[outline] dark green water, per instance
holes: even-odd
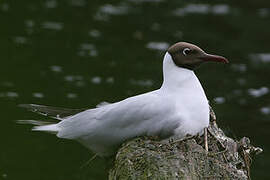
[[[264,152],[253,162],[252,173],[253,179],[270,179],[269,171],[270,165],[270,89],[269,73],[270,69],[270,1],[265,0],[253,1],[228,1],[222,0],[208,1],[150,0],[115,0],[110,2],[93,0],[41,1],[34,0],[16,1],[1,0],[0,5],[0,61],[0,109],[1,114],[0,139],[0,179],[42,179],[46,180],[85,179],[106,179],[106,164],[104,159],[95,159],[88,168],[80,168],[92,155],[86,148],[73,141],[61,140],[52,135],[30,131],[31,126],[14,124],[14,120],[21,119],[38,119],[43,117],[24,111],[15,106],[20,103],[35,103],[74,108],[93,107],[100,102],[105,101],[114,102],[130,96],[157,89],[162,83],[162,60],[165,47],[178,41],[186,41],[195,43],[208,52],[226,56],[230,61],[230,65],[214,64],[205,64],[196,72],[218,117],[218,123],[231,136],[238,138],[245,136],[250,137],[252,143],[263,148]]]

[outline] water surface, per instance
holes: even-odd
[[[252,175],[253,179],[269,179],[270,157],[270,130],[270,83],[269,79],[270,65],[270,38],[269,33],[270,23],[270,2],[265,0],[255,1],[191,1],[187,2],[176,0],[116,0],[112,2],[101,1],[69,0],[63,2],[55,0],[39,1],[34,0],[22,1],[12,1],[2,0],[0,4],[0,46],[1,50],[0,57],[1,61],[0,72],[0,103],[1,115],[0,138],[1,142],[0,159],[0,179],[105,179],[107,166],[104,159],[97,158],[88,168],[80,168],[92,155],[88,150],[76,142],[57,139],[53,135],[30,131],[31,126],[16,125],[13,120],[20,119],[38,119],[43,117],[23,111],[15,106],[20,103],[33,103],[75,108],[92,107],[103,101],[115,102],[125,98],[159,88],[162,82],[162,60],[164,52],[168,46],[178,41],[188,41],[198,45],[208,52],[226,56],[230,61],[230,65],[214,64],[205,64],[196,72],[204,87],[208,97],[217,115],[219,124],[230,136],[238,138],[245,136],[250,137],[252,143],[263,148],[265,152],[253,162]]]

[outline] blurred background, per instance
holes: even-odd
[[[135,95],[159,88],[162,82],[162,61],[164,53],[169,45],[179,41],[187,41],[198,45],[206,51],[227,57],[232,62],[228,65],[211,63],[203,65],[196,72],[217,115],[218,123],[230,137],[239,138],[247,135],[253,144],[263,148],[264,152],[253,161],[251,174],[253,179],[270,179],[269,169],[270,165],[270,94],[269,90],[270,86],[269,74],[270,70],[270,1],[264,0],[253,1],[203,0],[192,0],[188,1],[174,0],[115,0],[111,1],[97,0],[68,0],[64,1],[54,0],[34,0],[16,1],[0,0],[0,20],[1,24],[0,33],[0,111],[1,115],[0,136],[0,179],[59,180],[106,179],[106,160],[98,158],[91,162],[89,166],[80,168],[94,155],[77,142],[57,138],[53,135],[30,131],[31,126],[15,124],[15,120],[22,119],[39,119],[44,117],[17,108],[17,104],[24,103],[33,103],[72,108],[92,107],[103,101],[114,102]]]

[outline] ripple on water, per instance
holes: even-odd
[[[98,52],[94,44],[86,43],[82,43],[80,46],[79,50],[78,55],[83,57],[88,56],[94,57],[98,55]]]
[[[240,89],[236,89],[232,91],[233,95],[238,96],[242,95],[243,93],[244,92]]]
[[[73,6],[82,7],[85,5],[85,0],[70,0],[70,4]]]
[[[247,67],[246,64],[232,64],[231,67],[234,71],[242,72],[246,72],[247,71]]]
[[[45,6],[48,8],[56,8],[57,6],[57,1],[55,0],[49,0],[45,1]]]
[[[226,99],[223,97],[216,97],[215,96],[214,101],[216,104],[221,104],[225,103]]]
[[[18,36],[16,37],[14,37],[13,40],[16,44],[26,44],[28,40],[27,39],[26,37]]]
[[[62,67],[61,66],[53,65],[51,67],[50,65],[50,70],[54,72],[62,72]]]
[[[25,23],[26,28],[26,32],[29,34],[32,34],[34,30],[34,26],[35,24],[33,20],[26,20]]]
[[[106,82],[111,84],[114,83],[114,78],[112,77],[108,77],[106,80]]]
[[[100,31],[99,31],[95,29],[89,31],[89,36],[96,38],[100,37],[101,34]]]
[[[7,97],[14,98],[19,97],[18,93],[14,92],[7,92],[6,95]]]
[[[95,49],[95,46],[92,44],[86,43],[82,43],[80,46],[81,49],[84,50],[90,50]]]
[[[44,94],[39,92],[36,92],[32,94],[33,97],[38,98],[44,98]]]
[[[2,3],[2,5],[0,7],[3,12],[5,12],[9,10],[9,4],[5,3]]]
[[[13,82],[5,81],[3,82],[1,82],[0,85],[4,87],[14,87],[14,83]]]
[[[84,79],[82,76],[78,75],[74,76],[72,75],[68,75],[64,77],[64,80],[68,82],[71,82],[75,84],[76,85],[74,86],[81,87],[85,86],[86,83],[85,83],[83,79]]]
[[[127,14],[130,10],[130,8],[126,5],[116,5],[106,4],[102,6],[101,6],[94,16],[94,19],[100,21],[108,21],[110,16],[122,15]]]
[[[74,84],[78,87],[82,87],[85,86],[86,83],[83,81],[78,81]]]
[[[218,15],[223,15],[231,13],[230,12],[230,7],[228,5],[224,4],[220,4],[212,6],[212,13]]]
[[[249,56],[252,61],[256,63],[270,63],[270,53],[253,53],[255,54],[250,54]]]
[[[11,98],[15,98],[19,97],[18,93],[16,92],[2,92],[1,94],[0,92],[0,97],[6,97]]]
[[[7,174],[5,173],[3,173],[2,176],[3,179],[6,179],[7,178]]]
[[[261,113],[267,115],[269,115],[270,113],[270,107],[262,107],[260,110]]]
[[[260,97],[264,95],[269,93],[269,89],[266,87],[260,87],[262,88],[254,89],[252,88],[248,89],[248,94],[254,97]]]
[[[42,28],[47,29],[54,30],[58,31],[63,29],[63,23],[57,22],[47,21],[49,22],[44,22],[40,25],[42,25]]]
[[[109,4],[104,4],[106,5],[101,6],[99,10],[99,13],[102,13],[110,15],[121,15],[126,14],[128,13],[129,7],[125,5],[120,5],[116,6]]]
[[[168,49],[169,45],[167,42],[149,42],[146,46],[146,48],[156,50],[162,51],[166,51]]]
[[[242,105],[243,105],[247,104],[247,100],[244,98],[240,98],[239,100],[238,98],[238,103]]]
[[[159,31],[161,27],[162,26],[158,23],[156,22],[151,25],[151,29],[154,31]]]
[[[78,95],[74,93],[67,93],[67,98],[73,99],[78,97]]]
[[[208,14],[210,13],[218,15],[222,15],[229,14],[230,12],[230,7],[228,5],[224,4],[212,5],[212,6],[208,4],[188,4],[188,5],[182,8],[177,8],[179,9],[174,10],[173,14],[177,16],[184,16],[190,14]]]
[[[100,84],[102,80],[101,77],[97,76],[96,76],[92,78],[91,77],[91,82],[94,84]]]
[[[129,0],[130,2],[141,3],[147,2],[154,3],[159,3],[165,1],[163,0]]]
[[[242,78],[238,78],[237,80],[238,84],[243,85],[245,85],[247,83],[246,79]]]
[[[145,87],[150,87],[154,85],[152,84],[154,84],[152,80],[148,79],[149,80],[137,80],[131,79],[130,82],[131,84]]]
[[[83,80],[83,76],[77,75],[68,75],[64,77],[65,81],[71,82],[76,81],[82,81]]]
[[[35,24],[33,20],[27,19],[29,20],[25,20],[25,24],[27,28],[33,28]]]
[[[270,9],[268,8],[262,8],[258,10],[258,15],[263,18],[266,17],[268,17],[270,13]]]

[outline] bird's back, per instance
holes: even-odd
[[[153,136],[168,137],[173,135],[175,129],[179,126],[179,122],[175,116],[176,115],[175,102],[168,99],[168,97],[163,95],[158,90],[129,98],[119,102],[100,107],[101,108],[90,109],[77,114],[62,121],[58,124],[59,130],[57,136],[61,138],[76,139],[89,148],[96,152],[102,153],[101,152],[110,150],[113,146],[118,145],[122,142],[133,137],[146,135]]]

